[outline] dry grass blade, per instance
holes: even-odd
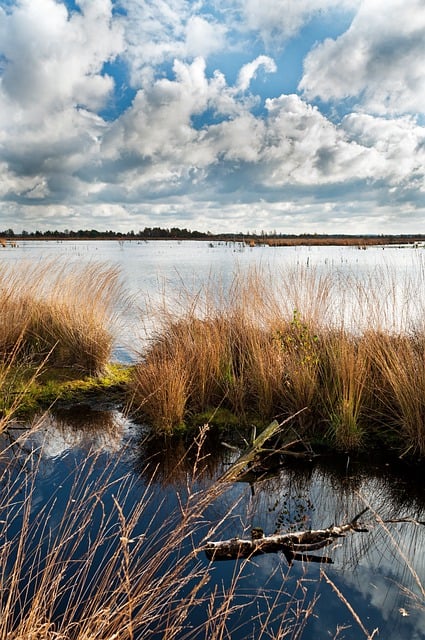
[[[379,629],[375,629],[371,635],[366,628],[358,615],[349,602],[335,584],[329,577],[323,569],[321,569],[320,574],[331,587],[336,594],[340,601],[345,605],[364,634],[367,640],[371,640],[379,633]]]

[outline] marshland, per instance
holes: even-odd
[[[24,242],[1,249],[1,427],[2,435],[0,520],[2,567],[0,638],[287,638],[425,638],[424,495],[422,480],[425,451],[425,255],[422,245],[249,247],[245,243],[154,241]],[[280,553],[225,563],[210,563],[202,550],[206,540],[247,536],[253,526],[268,532],[323,528],[349,520],[367,507],[364,532],[340,540],[325,552],[333,563],[289,562]],[[254,436],[275,419],[284,426],[271,446],[278,450],[292,441],[302,460],[276,454],[258,461],[245,481],[220,481]]]

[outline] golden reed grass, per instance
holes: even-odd
[[[170,433],[194,414],[222,407],[229,409],[244,423],[256,418],[265,421],[275,417],[285,418],[306,407],[298,418],[298,426],[306,437],[320,438],[340,448],[353,449],[381,440],[421,457],[425,455],[425,337],[422,309],[418,307],[425,281],[423,268],[417,271],[415,277],[401,283],[390,270],[376,270],[373,277],[361,278],[332,271],[296,267],[278,275],[257,271],[236,275],[229,286],[213,283],[188,298],[186,305],[175,306],[166,302],[150,314],[155,318],[156,329],[135,368],[131,388],[134,405],[160,433]]]
[[[36,362],[42,362],[49,353],[49,364],[60,366],[72,366],[84,373],[94,373],[100,370],[110,358],[113,339],[111,329],[122,289],[117,269],[94,263],[88,265],[68,264],[57,261],[48,261],[44,263],[22,263],[2,266],[0,270],[0,296],[1,300],[0,323],[0,359],[5,360],[18,344],[22,355]]]

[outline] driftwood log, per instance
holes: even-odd
[[[350,522],[338,526],[333,525],[325,529],[292,532],[265,536],[261,529],[252,529],[251,534],[251,539],[242,539],[237,537],[222,541],[207,541],[204,547],[205,554],[209,560],[232,560],[242,558],[247,558],[268,553],[283,552],[289,563],[295,560],[332,563],[331,558],[312,555],[309,553],[325,547],[331,544],[338,538],[344,537],[348,532],[367,532],[368,530],[358,524],[358,519],[369,509],[365,509],[354,517]]]

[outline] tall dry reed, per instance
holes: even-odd
[[[137,363],[131,387],[135,406],[159,432],[170,433],[194,414],[223,407],[232,411],[244,425],[256,417],[263,421],[291,415],[301,410],[298,426],[304,435],[325,440],[338,448],[353,449],[380,440],[400,450],[425,455],[425,334],[418,302],[425,287],[423,270],[410,279],[397,280],[390,269],[377,269],[372,276],[344,275],[337,271],[300,267],[277,274],[258,270],[236,274],[228,287],[212,282],[192,296],[183,296],[180,305],[165,304],[151,314],[157,328]]]
[[[369,337],[369,346],[372,362],[376,371],[375,402],[376,410],[380,412],[381,423],[393,439],[399,442],[403,455],[407,453],[414,455],[425,456],[425,335],[394,335],[377,332]]]
[[[92,373],[100,370],[107,362],[110,357],[113,338],[112,330],[118,302],[123,293],[117,269],[96,263],[84,265],[54,261],[43,263],[22,263],[4,266],[0,270],[0,294],[2,302],[0,314],[0,357],[5,360],[19,342],[23,356],[38,362],[43,361],[48,353],[50,363],[60,366],[73,366],[85,373]]]
[[[314,283],[311,288],[320,291],[320,299],[316,309],[310,300],[309,317],[301,316],[293,306],[294,302],[283,296],[283,306],[272,286],[265,286],[262,273],[252,272],[246,277],[236,276],[227,290],[216,291],[216,283],[212,283],[183,309],[176,312],[173,305],[162,307],[155,313],[157,328],[134,370],[132,389],[133,403],[159,431],[169,433],[192,413],[207,411],[221,406],[230,409],[243,421],[253,413],[267,419],[277,414],[288,415],[314,403],[317,392],[318,363],[316,326],[319,322],[312,312],[323,314],[324,292]]]
[[[180,499],[178,508],[164,517],[159,504],[156,511],[154,486],[148,482],[144,489],[129,475],[121,475],[113,463],[106,465],[98,455],[89,456],[73,473],[71,489],[62,489],[40,508],[37,493],[37,482],[41,461],[35,450],[20,458],[22,473],[16,473],[16,461],[2,462],[0,478],[3,489],[0,496],[0,580],[0,640],[139,640],[143,638],[209,639],[230,637],[228,627],[232,617],[242,607],[234,600],[244,565],[235,566],[235,574],[230,586],[221,592],[207,589],[211,571],[201,549],[203,536],[213,536],[218,525],[206,521],[204,512],[227,488],[220,481],[200,491],[199,476],[202,472],[202,447],[205,429],[197,442],[193,469],[187,479],[186,495]],[[275,614],[279,607],[279,627],[286,638],[299,638],[305,622],[313,613],[315,600],[310,601],[299,580],[292,595],[285,590],[285,576],[282,576],[282,591],[275,594]],[[269,638],[277,617],[270,611],[260,620],[258,639]],[[150,513],[149,522],[144,517],[145,512]],[[58,504],[62,514],[58,520]]]
[[[343,330],[329,332],[324,339],[324,348],[321,357],[321,395],[323,406],[322,410],[329,427],[328,433],[330,441],[338,447],[346,449],[354,449],[359,447],[363,442],[370,409],[371,379],[372,372],[366,343],[363,337],[355,337]]]

